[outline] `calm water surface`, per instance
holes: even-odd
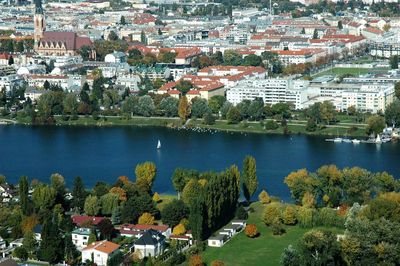
[[[282,179],[292,171],[302,168],[306,168],[313,171],[323,164],[335,164],[340,167],[351,166],[360,166],[373,171],[387,171],[396,176],[400,176],[400,143],[389,143],[380,145],[337,143],[326,142],[321,137],[226,133],[202,133],[162,128],[142,127],[114,127],[108,128],[86,127],[46,127],[0,126],[0,173],[4,174],[10,182],[17,182],[21,175],[27,175],[31,179],[36,178],[47,182],[52,173],[58,172],[65,177],[69,186],[71,186],[73,178],[78,175],[82,177],[86,186],[91,187],[99,180],[113,183],[118,176],[126,175],[134,180],[134,168],[136,164],[148,160],[156,163],[158,171],[154,190],[160,193],[169,193],[174,192],[171,182],[171,175],[176,167],[194,168],[200,170],[222,170],[232,164],[238,164],[240,168],[245,155],[249,154],[257,159],[257,171],[260,182],[260,189],[266,189],[270,194],[278,196],[285,200],[290,198],[289,192]],[[158,139],[162,144],[161,150],[156,149]]]

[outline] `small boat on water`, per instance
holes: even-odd
[[[361,142],[361,141],[357,139],[353,139],[352,142],[354,144],[360,144]]]
[[[382,142],[382,140],[379,134],[378,134],[375,140],[376,145],[377,144],[381,144]]]
[[[338,137],[334,139],[333,138],[333,142],[338,143],[340,143],[344,140],[342,138]]]
[[[158,140],[157,147],[157,149],[161,149],[161,144],[160,140]]]

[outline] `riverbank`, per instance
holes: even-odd
[[[275,129],[267,130],[264,125],[269,119],[261,121],[243,121],[237,124],[230,124],[225,120],[216,120],[213,125],[205,125],[202,119],[190,119],[186,125],[186,129],[200,128],[206,130],[212,130],[228,132],[253,133],[266,134],[299,134],[330,137],[335,136],[345,136],[355,138],[366,137],[365,133],[366,125],[361,123],[349,122],[338,123],[334,125],[325,125],[312,132],[306,130],[307,121],[303,120],[288,120],[287,125],[287,130],[281,125]],[[137,116],[127,119],[123,117],[111,116],[103,116],[96,119],[90,116],[80,116],[74,120],[70,119],[66,120],[60,116],[56,116],[56,125],[61,126],[95,126],[99,127],[126,126],[155,126],[171,128],[181,128],[183,124],[179,118],[163,117],[139,117]],[[25,117],[12,120],[8,118],[0,118],[8,121],[9,123],[14,122],[18,124],[28,125],[32,125],[29,117]]]

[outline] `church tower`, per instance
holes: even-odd
[[[35,4],[34,23],[34,36],[35,46],[36,48],[40,40],[43,36],[43,32],[45,31],[45,20],[43,11],[42,4],[41,0],[35,0]]]

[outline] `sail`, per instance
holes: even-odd
[[[160,149],[161,148],[161,144],[160,140],[158,140],[157,149]]]

